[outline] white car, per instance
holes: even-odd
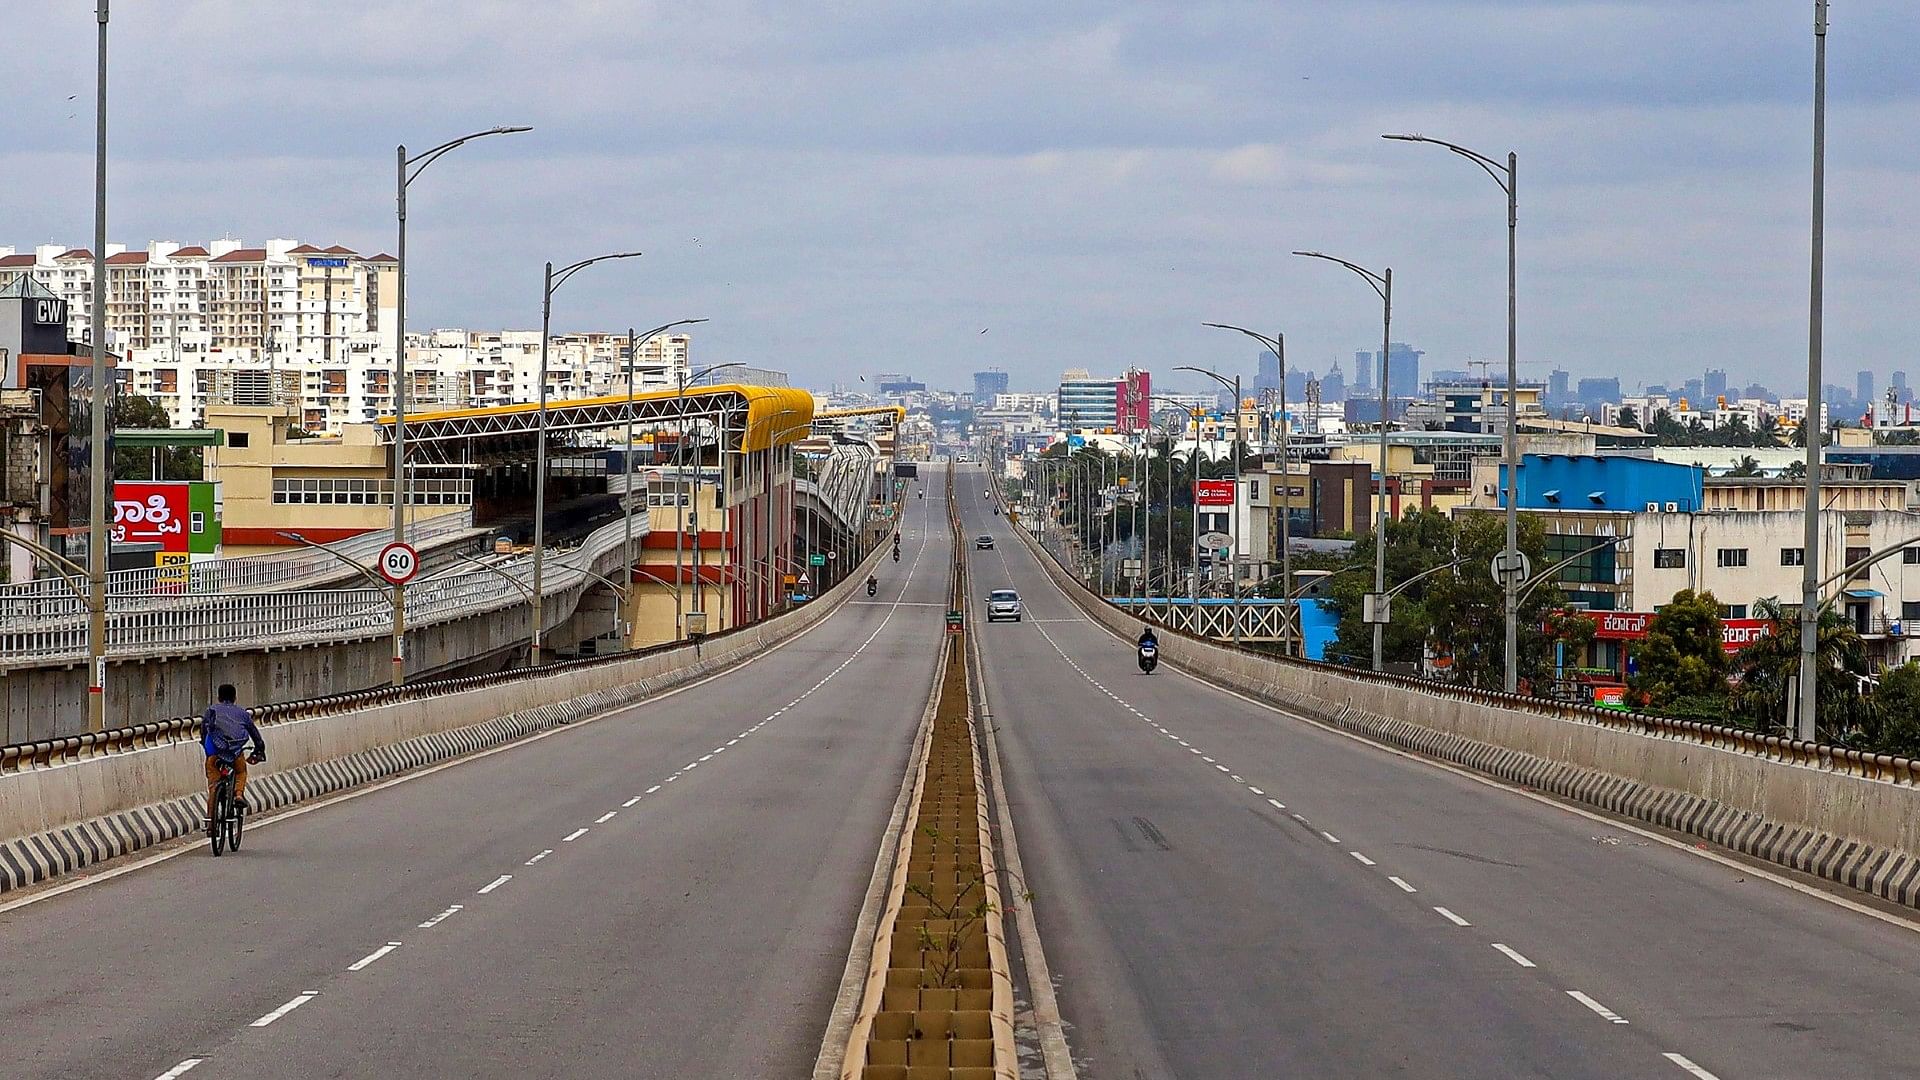
[[[1017,622],[1022,621],[1022,604],[1018,593],[1011,589],[992,590],[987,599],[987,618],[990,623],[1006,619]]]

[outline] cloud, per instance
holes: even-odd
[[[468,146],[434,167],[412,194],[410,310],[416,325],[529,325],[537,316],[539,265],[632,246],[648,255],[575,278],[555,307],[559,325],[612,327],[702,314],[701,356],[771,363],[818,383],[887,368],[958,386],[976,367],[1005,366],[1022,386],[1042,386],[1062,369],[1205,362],[1252,370],[1252,352],[1198,329],[1200,321],[1248,321],[1287,332],[1300,364],[1320,368],[1374,339],[1378,301],[1351,276],[1285,255],[1306,246],[1397,270],[1396,335],[1423,346],[1436,367],[1504,349],[1504,207],[1485,175],[1438,149],[1382,143],[1382,131],[1417,130],[1521,159],[1521,349],[1574,371],[1657,382],[1712,366],[1786,387],[1804,356],[1811,40],[1803,4],[1423,0],[974,3],[548,0],[392,0],[202,1],[115,8],[111,233],[116,240],[299,237],[371,250],[391,246],[393,145],[420,147],[494,123],[533,123],[536,132]],[[1836,13],[1832,48],[1829,358],[1889,369],[1909,322],[1920,111],[1920,9],[1905,0],[1855,0]],[[13,177],[0,244],[85,243],[90,235],[92,19],[88,5],[37,4],[9,18],[16,54],[35,58],[0,119],[0,168]]]

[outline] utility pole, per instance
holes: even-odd
[[[1815,0],[1815,68],[1809,331],[1808,407],[1801,429],[1806,435],[1806,456],[1803,585],[1800,625],[1799,698],[1794,737],[1805,742],[1817,739],[1817,714],[1820,535],[1819,531],[1821,447],[1824,435],[1822,392],[1824,277],[1824,217],[1827,0]]]
[[[89,665],[88,729],[95,733],[105,730],[106,620],[106,582],[109,546],[107,507],[111,497],[108,414],[112,396],[106,357],[106,274],[107,92],[109,0],[98,0],[96,11],[98,30],[95,205],[91,325],[90,490],[88,559]]]

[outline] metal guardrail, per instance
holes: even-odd
[[[1382,683],[1421,693],[1464,700],[1483,705],[1544,713],[1569,722],[1590,724],[1656,738],[1674,739],[1803,767],[1901,785],[1920,786],[1920,760],[1774,736],[1724,725],[1682,720],[1467,687],[1419,677],[1376,672],[1297,657],[1283,657],[1236,647],[1230,643],[1203,638],[1169,626],[1166,630],[1216,648],[1364,682]],[[1043,552],[1066,577],[1080,581],[1052,550],[1034,540],[1024,523],[1017,526],[1034,550]],[[1135,618],[1125,609],[1096,597],[1099,603]],[[996,499],[1005,502],[996,482],[991,480]]]
[[[172,598],[188,594],[223,593],[296,584],[303,581],[339,577],[345,570],[339,560],[313,548],[301,547],[290,551],[207,561],[182,567],[155,567],[113,571],[106,576],[109,597],[153,596]],[[0,620],[14,615],[16,607],[49,598],[72,600],[76,584],[84,592],[85,582],[56,576],[0,586]],[[409,542],[419,545],[474,528],[471,509],[421,520],[409,526]],[[372,567],[375,555],[391,540],[391,530],[379,530],[325,546],[344,558]]]
[[[449,694],[662,653],[690,645],[684,641],[672,641],[622,652],[550,662],[537,668],[522,668],[479,675],[436,679],[253,707],[251,711],[257,723],[267,725]],[[201,719],[196,715],[98,732],[0,746],[0,775],[96,757],[199,739]],[[568,555],[595,556],[618,547],[623,538],[622,525],[617,522],[593,533]],[[590,579],[577,563],[557,569],[550,559],[545,592],[563,591]],[[748,623],[703,635],[702,642],[719,641],[754,628],[758,624]],[[415,626],[413,601],[409,599],[409,623]],[[489,573],[468,576],[500,580]],[[379,590],[347,590],[378,595]],[[457,605],[448,605],[441,610],[459,610]],[[518,603],[525,599],[515,590]]]
[[[132,656],[329,643],[374,636],[389,631],[392,617],[388,590],[364,588],[213,593],[175,596],[109,595],[107,659]],[[523,604],[531,589],[531,557],[524,556],[491,572],[458,573],[427,579],[409,586],[408,621],[411,627],[434,624]],[[74,662],[84,657],[87,631],[83,601],[71,594],[18,601],[18,613],[0,615],[0,655],[9,664]],[[590,534],[578,547],[549,557],[543,594],[563,593],[592,581],[597,563],[624,543],[623,523],[614,522]]]

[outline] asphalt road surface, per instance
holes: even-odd
[[[504,1077],[800,1077],[809,1074],[841,977],[853,928],[928,692],[942,627],[950,545],[940,477],[926,478],[927,498],[906,503],[903,562],[883,564],[878,598],[861,595],[815,629],[744,667],[680,693],[296,815],[254,823],[238,856],[212,859],[204,846],[0,915],[0,1029],[8,1046],[0,1076],[19,1078]]]
[[[1911,925],[1893,925],[1604,820],[1337,734],[1205,685],[1168,668],[1142,676],[1130,645],[1082,618],[981,496],[984,473],[962,470],[956,482],[968,534],[994,534],[996,549],[971,552],[973,602],[1013,818],[1072,1049],[1084,1078],[1521,1077],[1797,1080],[1920,1076],[1920,942]],[[1025,598],[1026,621],[987,626],[977,604],[989,589],[1011,586]]]

